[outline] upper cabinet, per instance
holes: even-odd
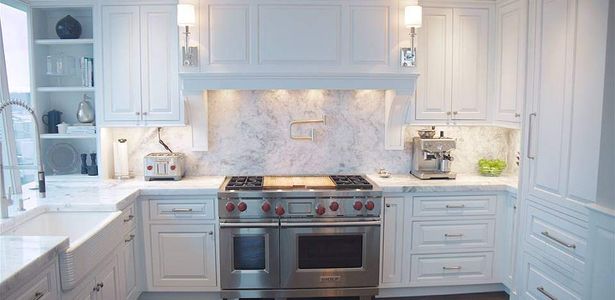
[[[494,118],[497,121],[520,123],[525,90],[525,73],[527,38],[527,12],[526,1],[515,0],[511,2],[506,2],[496,8],[496,18],[497,22],[496,27],[497,32],[496,59],[496,86]]]
[[[119,5],[117,6],[102,6],[102,13],[103,101],[103,126],[151,126],[183,124],[184,115],[183,104],[179,92],[179,65],[177,16],[175,5]]]
[[[423,12],[423,25],[418,31],[418,69],[421,76],[418,80],[416,108],[414,118],[418,122],[437,120],[443,121],[472,120],[486,120],[488,116],[487,105],[489,90],[489,64],[491,35],[489,29],[492,6],[465,8],[461,7],[457,8],[432,7],[425,5]]]

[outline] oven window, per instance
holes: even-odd
[[[346,268],[358,268],[363,266],[363,235],[335,235],[325,236],[320,235],[316,236],[298,236],[298,269]]]
[[[265,236],[261,235],[250,236],[242,235],[233,237],[233,242],[234,270],[264,270],[266,262],[266,251]]]

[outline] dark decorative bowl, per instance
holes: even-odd
[[[82,30],[81,24],[74,18],[70,15],[68,15],[58,21],[55,28],[57,34],[60,39],[77,39],[81,36]]]

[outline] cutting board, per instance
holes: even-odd
[[[327,176],[265,176],[264,181],[264,189],[331,189],[335,189],[335,183]]]

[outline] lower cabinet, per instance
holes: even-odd
[[[514,230],[514,224],[506,225],[514,221],[514,212],[506,212],[515,208],[511,205],[504,205],[509,203],[508,193],[480,192],[465,193],[455,192],[442,192],[440,193],[397,193],[385,194],[382,231],[381,288],[396,288],[454,286],[474,284],[489,284],[502,282],[500,270],[507,264],[511,264],[510,253],[500,252],[503,244],[510,246],[510,242],[504,241]],[[504,230],[511,232],[506,237],[502,234]],[[507,215],[511,220],[498,218]],[[506,275],[513,270],[506,267]]]
[[[26,283],[14,293],[11,293],[11,296],[7,297],[4,295],[0,295],[0,299],[14,300],[29,300],[33,299],[42,300],[52,300],[59,299],[59,283],[58,278],[59,270],[57,262],[54,262],[42,271],[38,276]]]
[[[79,286],[65,294],[62,298],[65,299],[84,300],[88,299],[95,300],[118,300],[122,299],[122,295],[120,287],[120,270],[119,268],[116,254],[114,253],[110,258],[102,263],[93,273],[93,275],[85,279]]]
[[[123,284],[122,288],[123,294],[127,300],[137,299],[140,293],[137,276],[136,263],[137,252],[136,241],[136,230],[133,230],[125,236],[123,244],[120,246],[119,257],[119,264],[122,276],[121,284]]]
[[[215,226],[211,224],[161,224],[150,226],[151,254],[151,266],[153,283],[154,287],[211,287],[216,286],[215,241]]]

